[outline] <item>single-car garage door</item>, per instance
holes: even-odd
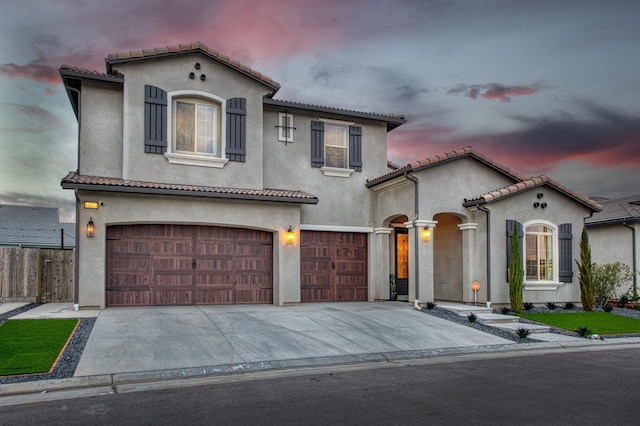
[[[367,234],[359,233],[325,232],[319,231],[301,231],[301,302],[319,301],[368,301],[367,273]]]
[[[208,226],[160,225],[142,225],[109,226],[107,230],[107,306],[198,305],[256,303],[272,303],[273,297],[272,264],[273,236],[268,232],[244,229]]]

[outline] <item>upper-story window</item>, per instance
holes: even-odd
[[[348,169],[348,127],[343,125],[329,124],[325,122],[324,129],[325,166],[330,167]]]
[[[176,98],[173,104],[174,111],[173,138],[174,142],[173,147],[176,152],[206,154],[212,155],[218,157],[221,155],[221,149],[220,112],[221,108],[219,103],[197,98]]]
[[[354,173],[362,170],[362,129],[354,123],[327,119],[311,122],[311,167],[319,167],[326,176],[347,177]]]
[[[144,153],[163,154],[170,163],[177,164],[222,168],[229,161],[246,162],[246,150],[247,134],[246,123],[247,103],[245,98],[237,98],[223,99],[208,93],[197,91],[179,91],[169,93],[158,87],[145,84],[144,143]]]
[[[293,133],[294,129],[293,120],[293,115],[289,113],[283,113],[279,113],[278,136],[278,140],[285,142],[293,142]]]

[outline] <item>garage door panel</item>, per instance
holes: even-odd
[[[107,276],[107,305],[114,306],[216,304],[251,303],[272,303],[273,297],[273,235],[267,232],[233,228],[171,225],[127,225],[108,227],[107,232]]]
[[[301,301],[364,301],[368,300],[367,267],[367,234],[312,231],[303,231],[301,235]]]

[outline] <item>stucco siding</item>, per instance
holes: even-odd
[[[292,111],[294,118],[294,141],[286,144],[278,140],[278,111],[266,110],[264,122],[264,183],[266,188],[277,188],[303,190],[318,196],[319,204],[302,206],[301,215],[302,223],[314,225],[355,226],[373,226],[373,217],[374,194],[366,188],[366,180],[386,173],[386,124],[362,120],[355,121],[355,125],[362,127],[362,171],[353,173],[348,177],[326,176],[321,169],[311,166],[311,121],[326,116],[299,113]]]
[[[633,235],[632,230],[620,224],[616,225],[589,227],[588,230],[592,254],[592,262],[600,264],[621,262],[633,269],[634,262],[633,255]],[[620,288],[617,293],[618,296],[633,289],[633,279]],[[636,227],[636,238],[640,232],[640,227],[637,223],[631,225]]]
[[[83,174],[107,177],[122,177],[123,101],[121,86],[108,86],[85,81],[82,86],[81,96],[82,122],[80,126],[79,147],[79,171]]]
[[[193,54],[184,56],[118,65],[117,70],[125,75],[124,96],[124,122],[123,177],[127,179],[156,182],[257,189],[263,187],[262,172],[262,97],[270,91],[256,82],[228,68],[200,55]],[[213,95],[221,100],[222,105],[229,98],[246,98],[246,162],[229,162],[222,169],[178,164],[170,164],[165,156],[160,154],[149,154],[144,152],[144,85],[154,85],[166,91],[170,97],[173,92],[192,91]],[[188,77],[191,71],[197,75],[193,80]],[[200,74],[206,75],[206,81],[201,81]],[[221,122],[224,126],[225,118],[223,110]],[[200,63],[201,69],[195,69],[195,63]],[[221,145],[225,143],[223,130]]]

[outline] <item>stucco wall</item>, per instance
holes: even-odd
[[[262,97],[271,90],[229,68],[198,54],[189,54],[175,57],[119,65],[113,68],[125,75],[124,95],[123,150],[123,177],[126,179],[157,182],[255,189],[263,188],[262,173]],[[145,84],[157,86],[168,92],[169,97],[172,92],[190,90],[214,95],[223,100],[239,97],[247,99],[246,130],[246,162],[228,162],[223,169],[175,164],[170,164],[164,155],[144,153],[144,88]],[[190,79],[189,72],[196,72],[196,78]],[[201,69],[195,70],[196,62],[201,64]],[[207,76],[205,81],[200,80],[201,73]],[[226,119],[222,111],[222,123]]]
[[[83,81],[81,95],[81,114],[79,150],[79,170],[82,174],[107,177],[121,177],[122,173],[123,101],[122,86],[99,84],[89,81]]]
[[[589,227],[588,230],[592,254],[592,261],[599,264],[618,262],[626,264],[633,269],[633,234],[632,230],[620,224],[616,225]],[[618,296],[633,289],[633,279],[618,290]],[[636,228],[636,244],[640,252],[640,224],[635,223],[630,225]],[[639,272],[636,270],[636,277],[640,277]],[[636,265],[640,263],[637,259]]]
[[[312,114],[294,110],[287,110],[293,114],[294,141],[286,144],[278,140],[278,112],[282,110],[267,108],[264,113],[264,185],[269,188],[304,190],[319,197],[319,204],[302,206],[302,223],[316,225],[373,226],[373,212],[374,194],[365,187],[366,180],[385,174],[387,169],[386,162],[386,127],[384,123],[341,117],[346,121],[355,121],[355,126],[362,126],[362,171],[353,173],[349,178],[325,176],[320,168],[311,167],[311,121],[321,118],[340,118],[326,114]]]
[[[492,278],[491,299],[493,303],[509,304],[509,288],[507,278],[506,254],[508,247],[506,235],[506,220],[511,219],[524,224],[529,221],[537,220],[549,222],[557,226],[566,223],[572,223],[572,259],[579,258],[579,244],[584,220],[589,214],[589,210],[548,187],[538,187],[486,206],[491,210],[491,269]],[[538,303],[555,302],[559,303],[570,302],[580,302],[580,292],[576,266],[573,261],[573,281],[569,283],[562,283],[556,291],[528,289],[536,287],[525,285],[523,298],[524,302]],[[547,208],[533,207],[534,202],[543,202],[547,204]],[[536,194],[543,194],[542,198],[538,198]]]
[[[300,269],[299,246],[299,238],[297,238],[294,247],[286,246],[283,235],[289,225],[293,225],[299,236],[298,227],[300,217],[299,206],[295,204],[221,200],[193,197],[155,196],[135,194],[123,195],[108,193],[79,191],[80,203],[86,200],[103,202],[98,210],[86,210],[81,207],[78,222],[82,231],[91,216],[95,224],[95,236],[89,239],[83,231],[78,234],[79,252],[79,303],[81,307],[96,306],[103,308],[105,303],[106,257],[106,229],[107,225],[126,224],[159,223],[201,225],[215,225],[256,229],[274,232],[274,303],[281,305],[300,302],[299,273]]]

